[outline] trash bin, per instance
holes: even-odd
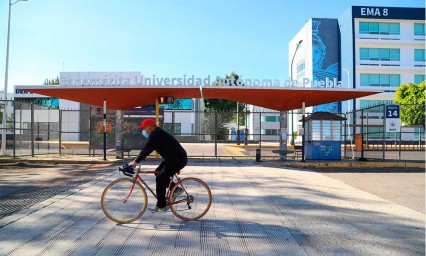
[[[256,149],[256,162],[260,162],[261,155],[260,154],[260,149]]]
[[[363,141],[362,134],[356,134],[355,139],[355,150],[358,151],[362,151],[363,147]]]

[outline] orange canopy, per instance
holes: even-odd
[[[181,87],[125,86],[118,87],[107,86],[103,87],[73,86],[20,86],[15,89],[57,98],[79,102],[97,106],[103,106],[104,99],[106,99],[108,109],[122,109],[122,110],[145,105],[154,104],[156,99],[160,96],[174,96],[175,99],[184,98],[225,99],[245,103],[276,110],[283,111],[301,108],[303,100],[305,103],[306,107],[333,102],[343,101],[375,94],[383,92],[378,90],[368,90],[333,88],[265,87],[219,87],[211,86],[199,88],[195,86]]]

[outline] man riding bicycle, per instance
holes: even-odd
[[[174,137],[157,126],[154,120],[149,118],[144,120],[138,128],[138,129],[142,130],[142,135],[148,139],[148,141],[135,160],[129,163],[129,166],[135,167],[137,163],[143,160],[155,150],[160,154],[163,160],[156,170],[159,174],[156,174],[156,181],[157,203],[153,211],[158,212],[162,212],[167,211],[165,194],[166,196],[166,189],[172,177],[187,165],[187,153],[180,144]],[[174,198],[183,192],[183,188],[177,188],[173,196]]]

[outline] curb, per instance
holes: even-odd
[[[272,166],[276,167],[280,166],[284,167],[307,168],[361,168],[359,169],[368,168],[425,168],[425,163],[419,162],[397,162],[393,161],[389,162],[390,161],[384,162],[374,162],[370,161],[362,162],[349,162],[345,161],[339,162],[296,162],[279,162],[273,161],[275,162],[264,162],[263,164],[266,166]]]
[[[425,169],[425,162],[396,161],[388,161],[384,162],[380,161],[325,161],[305,162],[293,161],[265,160],[260,163],[266,166],[277,167],[281,166],[282,167],[309,168],[421,168]],[[21,163],[39,163],[62,164],[120,164],[129,162],[129,159],[111,159],[103,160],[95,159],[97,160],[85,159],[39,159],[0,159],[0,164],[8,163],[12,163],[16,164]],[[252,160],[238,159],[226,159],[220,158],[216,159],[212,158],[190,158],[189,161],[194,162],[213,162],[217,161],[219,162],[236,161],[243,162],[247,161],[257,163]],[[154,159],[148,158],[147,161],[160,161],[160,159]]]
[[[0,159],[0,164],[5,163],[41,163],[62,164],[106,164],[110,163],[112,164],[117,162],[119,161],[111,160],[105,160],[107,161],[101,160],[92,160],[94,161],[88,160],[82,160],[62,159]]]

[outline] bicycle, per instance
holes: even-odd
[[[147,184],[140,174],[154,174],[159,173],[154,171],[141,171],[141,166],[138,166],[137,170],[134,176],[125,172],[120,167],[118,171],[132,178],[121,178],[111,182],[104,190],[101,199],[102,210],[109,219],[120,224],[133,222],[141,217],[145,212],[148,202],[146,188],[157,198],[156,194]],[[197,220],[204,216],[208,211],[212,202],[212,196],[211,191],[207,184],[200,179],[191,177],[181,179],[177,172],[170,181],[166,195],[167,206],[175,216],[182,220],[190,221]],[[183,189],[183,193],[173,198],[174,192],[179,187]],[[176,184],[172,187],[173,181]]]

